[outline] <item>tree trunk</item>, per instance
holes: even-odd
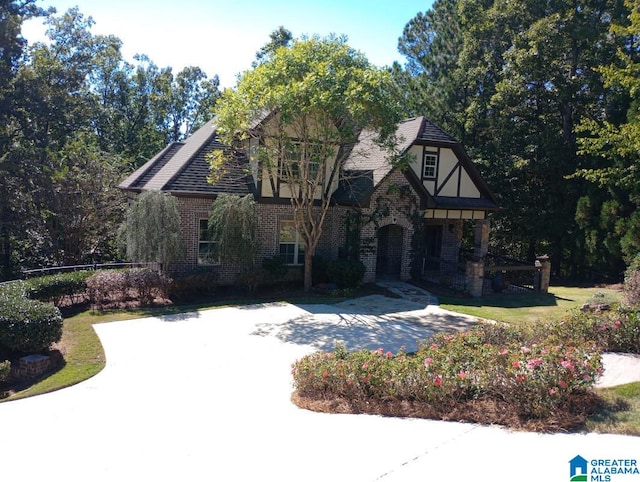
[[[312,261],[313,257],[312,250],[307,246],[305,246],[305,253],[304,276],[304,291],[309,292],[312,287]]]

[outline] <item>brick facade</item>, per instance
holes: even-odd
[[[401,228],[400,241],[392,246],[399,258],[399,279],[406,280],[411,277],[412,248],[411,243],[415,228],[410,218],[411,211],[417,208],[418,194],[410,187],[403,173],[393,170],[378,186],[371,197],[369,206],[361,209],[364,219],[368,220],[361,228],[361,241],[371,241],[362,251],[361,258],[366,268],[364,282],[374,282],[378,273],[378,235],[382,229],[388,226],[396,226]],[[221,260],[219,264],[204,266],[198,264],[199,223],[200,219],[208,219],[213,199],[209,197],[191,197],[181,196],[176,198],[183,228],[183,239],[186,249],[186,258],[174,266],[174,270],[180,273],[189,272],[197,269],[210,270],[217,273],[220,284],[233,284],[242,268],[235,260]],[[293,210],[289,204],[258,203],[260,253],[256,261],[259,266],[262,259],[276,256],[279,252],[279,223],[284,220],[293,220]],[[314,253],[327,259],[336,259],[346,244],[346,229],[345,216],[352,207],[333,206],[327,214],[323,228],[322,236]],[[442,250],[443,260],[457,261],[462,235],[462,221],[454,220],[430,220],[429,223],[444,224]]]

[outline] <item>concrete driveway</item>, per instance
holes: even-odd
[[[0,404],[0,438],[1,479],[11,481],[258,481],[418,481],[471,480],[513,481],[570,480],[569,460],[579,455],[590,461],[602,459],[640,459],[640,437],[524,433],[471,424],[361,415],[329,415],[300,410],[290,402],[291,386],[290,365],[296,359],[318,348],[332,348],[335,339],[344,340],[349,348],[413,349],[413,344],[443,326],[467,327],[474,320],[422,305],[422,300],[397,300],[376,296],[335,306],[296,306],[284,303],[219,309],[187,314],[104,324],[95,327],[107,353],[107,366],[100,374],[85,382],[51,394]],[[640,481],[640,476],[626,476],[615,480]]]

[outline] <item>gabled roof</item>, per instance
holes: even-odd
[[[244,195],[254,192],[255,188],[252,177],[248,172],[249,162],[243,154],[237,155],[233,161],[226,164],[224,173],[215,184],[210,184],[207,179],[211,170],[206,155],[212,151],[226,149],[219,141],[212,119],[183,142],[172,143],[124,180],[118,187],[128,191],[159,190],[181,195],[215,196],[221,193]],[[397,153],[403,154],[413,145],[428,145],[452,148],[480,191],[482,197],[475,199],[465,199],[430,195],[422,183],[410,168],[405,170],[405,176],[420,196],[422,208],[475,209],[498,209],[497,202],[460,143],[454,138],[424,117],[416,117],[401,122],[397,129]],[[349,152],[342,171],[338,186],[332,197],[335,203],[348,205],[366,205],[372,193],[394,168],[389,153],[375,143],[375,133],[369,130],[362,130],[355,145],[344,146]]]
[[[224,173],[216,183],[212,184],[207,181],[210,171],[209,163],[206,157],[206,153],[226,148],[219,141],[215,131],[213,119],[199,129],[183,142],[175,142],[171,144],[133,173],[118,186],[122,189],[131,191],[156,190],[170,192],[178,195],[183,194],[214,195],[222,193],[245,195],[251,193],[251,186],[247,172],[248,164],[247,160],[242,156],[237,157],[234,162],[226,164]]]
[[[431,196],[410,169],[406,169],[405,175],[422,198],[422,208],[460,209],[462,205],[473,206],[477,209],[498,209],[498,203],[461,144],[439,127],[421,115],[399,123],[396,134],[398,140],[397,154],[404,154],[413,144],[447,147],[454,151],[481,192],[482,198],[465,200],[439,196]],[[375,132],[363,130],[356,145],[344,165],[344,171],[352,174],[341,179],[335,200],[339,203],[354,204],[366,204],[373,191],[394,168],[393,164],[389,159],[391,154],[375,143]],[[350,179],[359,179],[357,172],[366,178],[370,176],[372,182],[366,183],[360,180],[355,183]]]

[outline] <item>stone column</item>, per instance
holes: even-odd
[[[474,259],[478,260],[484,258],[488,251],[489,239],[490,223],[488,219],[483,219],[481,220],[476,220],[475,225],[474,252]]]
[[[536,258],[535,266],[540,269],[539,274],[539,285],[535,287],[538,292],[544,293],[548,293],[550,282],[551,266],[550,259],[548,255],[544,255]]]
[[[480,297],[483,295],[484,273],[484,261],[468,261],[466,265],[466,290],[472,297]]]

